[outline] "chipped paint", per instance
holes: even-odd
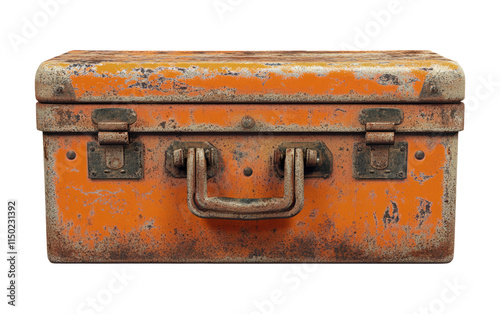
[[[456,133],[442,134],[438,137],[410,134],[397,135],[399,141],[408,141],[410,153],[421,149],[434,158],[409,163],[409,172],[437,173],[434,178],[421,183],[410,178],[402,181],[355,180],[350,174],[352,170],[351,146],[364,138],[362,134],[341,134],[333,136],[326,134],[302,135],[301,140],[308,141],[321,140],[330,148],[346,148],[332,150],[334,164],[333,175],[328,178],[305,178],[304,183],[304,205],[302,211],[292,218],[254,221],[197,218],[188,209],[186,179],[172,177],[164,169],[164,152],[172,141],[209,141],[220,150],[222,167],[215,177],[208,180],[208,196],[240,198],[280,197],[283,187],[283,179],[275,175],[271,158],[272,151],[280,143],[293,140],[295,135],[277,134],[266,136],[255,134],[217,136],[213,134],[184,134],[168,135],[146,134],[136,137],[145,144],[145,177],[140,180],[90,180],[85,172],[86,164],[78,161],[84,159],[86,142],[94,140],[96,135],[45,133],[48,241],[50,261],[56,262],[346,262],[449,262],[453,255]],[[252,165],[253,173],[251,177],[244,176],[241,170],[248,165]],[[67,150],[77,151],[77,158],[72,161],[66,159]],[[119,191],[111,199],[95,191]],[[423,200],[433,203],[430,215],[427,210]],[[232,158],[235,148],[242,152],[241,158]],[[144,228],[153,221],[152,228]],[[124,203],[116,203],[119,198]]]
[[[101,104],[98,108],[126,108],[133,109],[137,114],[137,121],[130,126],[130,132],[137,133],[162,132],[171,133],[185,132],[192,133],[197,132],[254,133],[277,132],[365,132],[365,126],[361,124],[358,119],[360,112],[366,108],[373,108],[373,105],[359,104],[340,105],[336,104],[312,104],[284,104],[280,105],[268,104],[232,104],[228,105],[206,104],[202,106],[196,106],[187,104],[167,105],[141,104]],[[404,120],[401,124],[396,126],[396,132],[456,132],[464,129],[464,106],[461,102],[456,104],[437,104],[406,105],[381,104],[376,107],[393,108],[399,108],[404,111]],[[98,107],[94,104],[53,104],[37,103],[37,129],[46,132],[98,132],[97,126],[91,121],[92,111]],[[248,130],[242,126],[242,120],[246,117],[252,117],[256,124]]]
[[[312,52],[159,52],[103,51],[72,51],[41,64],[36,74],[36,96],[39,101],[56,103],[73,102],[115,103],[132,102],[144,103],[159,102],[219,102],[232,103],[271,102],[275,103],[318,102],[354,103],[359,102],[428,102],[445,103],[460,102],[464,97],[464,73],[458,64],[428,51]]]

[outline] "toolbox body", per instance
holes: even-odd
[[[45,170],[48,255],[51,262],[448,262],[452,260],[454,247],[455,203],[458,132],[464,128],[464,74],[459,64],[427,51],[348,52],[153,52],[73,51],[42,63],[36,73],[37,126],[43,133]]]

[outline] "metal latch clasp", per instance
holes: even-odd
[[[359,118],[360,123],[365,125],[366,132],[365,137],[365,142],[355,143],[354,148],[354,155],[353,174],[356,179],[402,179],[406,178],[407,166],[407,142],[395,142],[395,135],[396,125],[403,123],[403,113],[400,109],[394,108],[370,108],[361,111]]]
[[[139,179],[143,177],[142,164],[142,143],[136,141],[130,144],[129,131],[129,125],[135,123],[137,119],[135,111],[131,109],[121,108],[101,108],[93,110],[92,115],[92,122],[97,124],[98,134],[98,142],[88,142],[88,155],[89,177],[93,179]]]
[[[366,130],[367,132],[365,136],[366,141],[366,145],[370,145],[370,163],[371,167],[381,170],[387,168],[389,164],[389,145],[394,145],[395,141],[395,124],[386,122],[370,122],[366,124]]]
[[[105,147],[105,158],[106,166],[111,169],[121,169],[124,165],[124,145],[128,145],[129,143],[128,123],[124,122],[98,122],[98,144]]]

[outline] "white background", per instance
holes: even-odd
[[[212,0],[186,1],[130,1],[25,0],[2,2],[0,9],[1,36],[0,99],[0,181],[0,242],[0,313],[80,313],[126,313],[462,313],[499,313],[500,272],[498,262],[500,213],[498,175],[500,107],[499,38],[500,22],[497,2],[489,0],[459,1],[413,0],[316,1]],[[42,136],[35,126],[34,78],[36,69],[42,61],[72,49],[150,50],[358,50],[429,49],[459,62],[467,76],[466,130],[460,134],[458,174],[456,253],[453,263],[440,265],[384,265],[338,264],[310,266],[284,264],[266,265],[181,265],[171,264],[91,265],[51,264],[46,257]],[[9,198],[19,199],[19,295],[17,308],[7,307],[7,286],[6,239],[6,203]],[[115,272],[124,272],[130,277],[123,283],[115,280]],[[22,30],[35,19],[37,25],[28,33]],[[92,310],[88,302],[95,297],[99,311]],[[47,10],[42,3],[57,3]]]

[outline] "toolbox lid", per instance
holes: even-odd
[[[202,102],[247,103],[302,103],[311,102],[334,103],[455,103],[464,99],[465,81],[463,70],[458,64],[430,51],[377,51],[355,52],[303,51],[178,51],[72,51],[41,63],[36,74],[36,97],[39,102],[48,103],[198,103]]]

